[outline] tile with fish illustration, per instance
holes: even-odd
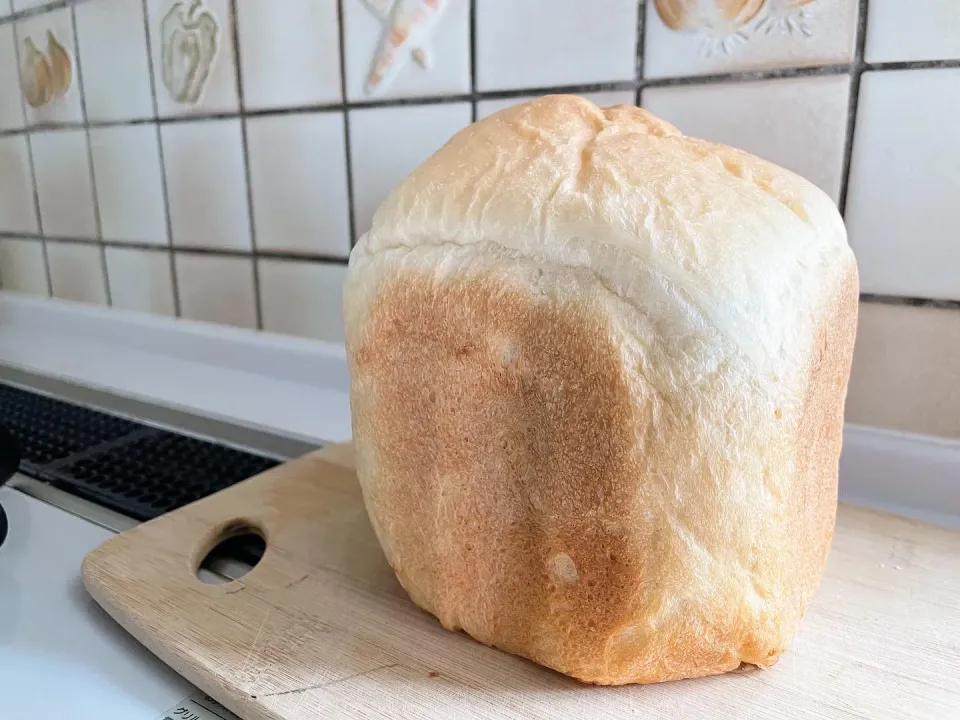
[[[649,78],[657,78],[843,63],[853,60],[858,8],[858,0],[649,0],[646,6],[644,75]]]
[[[20,85],[29,125],[52,123],[83,122],[81,98],[77,78],[72,9],[68,7],[53,12],[30,16],[15,25],[15,34],[18,46]]]
[[[468,0],[343,0],[343,11],[347,100],[361,102],[386,98],[470,93],[469,8]]]
[[[232,19],[229,0],[147,0],[148,15],[158,111],[161,116],[178,116],[216,112],[237,112],[239,105]]]

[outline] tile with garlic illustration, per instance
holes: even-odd
[[[343,0],[344,45],[347,99],[353,103],[388,98],[434,95],[464,94],[470,92],[469,0]]]
[[[853,58],[858,8],[858,0],[650,0],[646,3],[644,77],[654,78],[820,65],[851,62]]]
[[[52,123],[83,122],[81,98],[77,81],[72,13],[73,9],[68,7],[48,13],[31,16],[15,25],[15,34],[18,47],[20,86],[29,125]]]
[[[148,15],[158,111],[161,116],[178,116],[216,112],[236,112],[239,107],[231,9],[229,0],[147,0]]]

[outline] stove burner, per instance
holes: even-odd
[[[21,454],[19,445],[14,437],[9,434],[4,428],[0,427],[0,486],[7,482],[17,471],[19,467]],[[0,505],[0,547],[6,539],[8,529],[7,516]]]

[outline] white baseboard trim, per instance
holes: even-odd
[[[188,321],[160,318],[63,302],[0,293],[0,364],[310,442],[339,442],[350,438],[349,382],[344,346]],[[840,499],[960,529],[960,441],[892,431],[847,423],[844,432],[844,446],[840,464]]]

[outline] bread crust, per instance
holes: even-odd
[[[856,267],[839,215],[829,198],[805,180],[747,154],[680,135],[676,129],[636,107],[599,108],[580,98],[555,95],[500,112],[460,132],[389,196],[352,254],[344,295],[356,459],[367,509],[388,559],[414,602],[438,617],[444,626],[594,684],[654,682],[726,672],[746,663],[768,668],[788,647],[822,574],[834,526],[842,417],[856,325],[858,290]]]

